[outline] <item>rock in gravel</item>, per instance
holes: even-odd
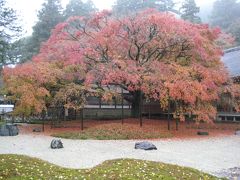
[[[15,136],[19,134],[19,130],[16,124],[3,124],[5,125],[1,125],[0,128],[0,136]]]
[[[152,150],[157,150],[157,147],[153,144],[149,142],[145,141],[146,142],[139,142],[135,143],[135,149]]]
[[[239,130],[235,132],[235,136],[236,135],[240,136],[240,130]]]
[[[33,132],[42,132],[42,128],[35,128],[34,127]]]
[[[209,133],[204,131],[199,131],[198,130],[197,135],[205,135],[205,136],[209,135]]]
[[[239,180],[240,178],[240,167],[233,167],[235,168],[231,168],[220,171],[222,172],[216,173],[218,176],[225,177],[228,179],[235,180]]]
[[[51,142],[51,146],[49,146],[53,149],[58,149],[63,148],[63,144],[61,140],[59,139],[53,139]]]

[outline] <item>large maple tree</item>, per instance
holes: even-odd
[[[113,17],[109,11],[103,11],[91,17],[71,17],[65,22],[58,24],[53,31],[48,41],[42,46],[41,51],[33,60],[36,66],[41,63],[62,64],[64,71],[62,78],[69,82],[84,86],[84,91],[95,89],[100,89],[103,93],[103,97],[110,96],[115,93],[104,93],[104,87],[117,85],[129,91],[129,96],[124,97],[132,103],[132,111],[134,116],[138,114],[139,103],[142,95],[146,98],[158,101],[163,109],[167,108],[170,101],[175,103],[174,114],[180,115],[180,119],[184,120],[186,113],[197,114],[197,120],[211,121],[216,116],[216,109],[215,105],[225,86],[231,84],[228,74],[221,60],[222,52],[221,48],[217,46],[216,42],[221,33],[219,29],[211,29],[206,25],[194,24],[176,18],[172,15],[168,13],[163,13],[153,10],[147,10],[120,19]]]

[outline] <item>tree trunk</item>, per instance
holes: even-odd
[[[139,111],[140,97],[140,91],[136,91],[131,94],[133,94],[133,98],[131,112],[131,116],[134,118],[138,118],[139,116]]]

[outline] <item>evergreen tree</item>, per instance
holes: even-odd
[[[6,1],[4,0],[0,0],[0,69],[1,69],[3,65],[14,63],[12,62],[12,58],[10,57],[11,47],[12,47],[11,42],[17,36],[21,30],[20,26],[17,25],[17,18],[16,14],[14,10],[8,7],[6,7]]]
[[[213,9],[211,17],[210,22],[212,26],[217,26],[221,27],[222,30],[233,35],[237,44],[240,44],[240,32],[239,34],[240,26],[240,2],[236,0],[218,0],[214,2],[214,4]]]
[[[34,27],[33,25],[33,30],[32,37],[27,41],[31,44],[32,44],[30,52],[30,54],[26,56],[29,57],[31,59],[32,56],[38,53],[42,42],[46,41],[49,37],[51,33],[51,31],[59,22],[63,21],[62,10],[62,8],[60,0],[46,0],[43,5],[42,9],[38,12],[38,21]]]
[[[236,0],[216,0],[214,3],[211,18],[211,25],[214,26],[218,26],[222,28],[222,29],[226,29],[235,21],[240,17],[240,2],[239,2]]]
[[[70,0],[70,2],[68,3],[64,12],[64,15],[67,20],[68,17],[75,16],[88,16],[92,13],[96,11],[96,8],[94,4],[91,0],[86,1],[88,2],[84,2],[81,0]]]
[[[158,9],[163,12],[165,11],[169,11],[178,12],[174,9],[175,3],[172,1],[174,0],[157,0],[156,2],[158,5]]]
[[[118,16],[124,16],[129,14],[140,10],[146,8],[146,4],[145,1],[133,0],[117,0],[115,3],[115,4],[112,9],[113,9],[114,14],[116,14]],[[154,6],[155,2],[154,0],[150,0],[149,2],[148,0],[148,5],[153,6]]]
[[[173,0],[117,0],[114,6],[113,7],[113,11],[116,15],[120,16],[124,16],[147,8],[154,8],[159,10],[160,11],[170,11],[177,12],[173,9],[175,4],[174,5]]]
[[[233,35],[235,39],[236,44],[239,45],[240,45],[240,16],[239,18],[232,22],[232,24],[226,29],[226,33],[227,32]]]
[[[12,54],[14,56],[11,56],[19,61],[17,62],[23,63],[29,60],[35,55],[37,50],[34,51],[34,47],[36,47],[36,43],[35,45],[32,36],[26,36],[28,37],[24,37],[18,40],[13,43]]]
[[[200,12],[200,8],[196,6],[195,0],[185,0],[182,5],[181,10],[180,8],[181,14],[181,18],[185,20],[189,21],[193,23],[201,23],[201,18],[198,16],[196,15]]]

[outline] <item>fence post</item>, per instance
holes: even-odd
[[[168,130],[170,130],[170,101],[168,99]]]
[[[82,108],[81,115],[81,129],[82,131],[84,129],[83,124],[84,116],[83,112],[84,114],[84,108]]]
[[[122,99],[121,97],[122,109],[121,108],[122,111],[122,124],[124,124],[124,115],[123,102],[123,88],[121,88],[121,95]]]
[[[178,131],[178,127],[180,119],[180,115],[178,111],[177,113],[176,122],[176,131]]]
[[[139,118],[140,122],[140,126],[141,128],[143,124],[142,121],[142,91],[140,91],[140,95],[139,108]]]

